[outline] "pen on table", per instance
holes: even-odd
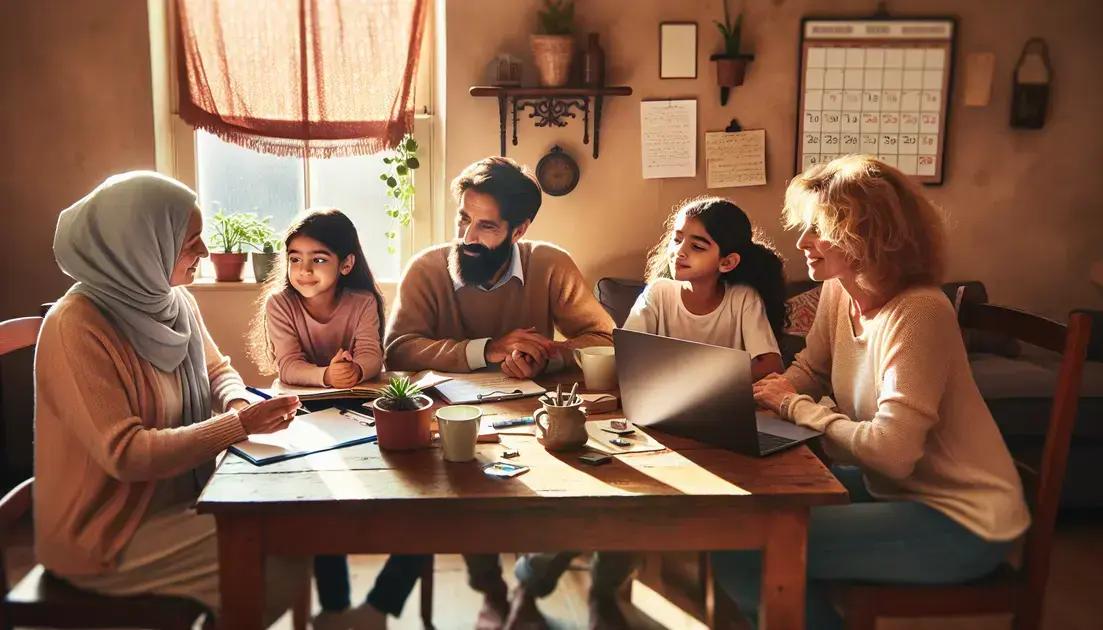
[[[249,392],[266,400],[272,398],[273,396],[267,392],[251,386],[246,386],[245,389]],[[296,410],[297,415],[310,413],[310,411],[300,402]]]

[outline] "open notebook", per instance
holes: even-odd
[[[273,395],[296,395],[303,401],[309,401],[352,398],[359,398],[370,400],[378,397],[378,390],[383,387],[389,382],[381,379],[365,382],[350,388],[329,388],[286,385],[276,379],[271,388],[267,391]],[[452,376],[425,370],[415,375],[411,380],[422,389],[427,389],[447,380]]]
[[[319,452],[362,443],[376,441],[376,430],[371,417],[353,411],[332,408],[298,416],[284,429],[275,433],[251,435],[244,441],[231,446],[230,451],[259,466]]]

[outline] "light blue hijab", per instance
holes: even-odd
[[[211,396],[199,320],[182,288],[171,288],[168,281],[185,240],[189,220],[196,205],[197,193],[175,180],[151,171],[135,171],[110,177],[59,215],[53,246],[56,261],[63,272],[77,281],[68,291],[88,297],[120,331],[138,355],[164,372],[176,372],[181,385],[184,425],[204,421],[211,416]]]

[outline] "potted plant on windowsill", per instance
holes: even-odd
[[[433,401],[406,377],[395,377],[390,380],[387,386],[379,390],[379,396],[372,404],[376,425],[378,444],[381,449],[392,450],[409,450],[427,447],[431,442],[430,427],[433,415],[432,410]]]
[[[253,213],[235,213],[225,214],[220,210],[212,217],[212,230],[210,242],[212,248],[211,259],[215,269],[216,280],[220,282],[242,282],[244,267],[248,254],[242,251],[246,247],[257,247],[261,244],[262,228],[267,225]]]
[[[546,87],[560,87],[566,85],[570,76],[570,65],[574,51],[574,41],[572,35],[574,8],[574,0],[544,0],[544,9],[538,12],[538,33],[530,35],[530,43],[540,85]]]
[[[734,24],[731,20],[727,0],[724,0],[724,22],[714,21],[723,38],[724,44],[724,52],[711,55],[710,59],[716,62],[718,84],[721,88],[720,95],[720,102],[722,106],[726,105],[729,97],[731,87],[735,87],[743,84],[747,64],[754,59],[753,54],[740,54],[743,17],[742,11],[737,17]]]
[[[270,217],[265,217],[262,221],[261,232],[258,236],[260,241],[259,250],[251,253],[251,260],[256,282],[260,283],[265,281],[277,262],[283,242],[270,226]]]

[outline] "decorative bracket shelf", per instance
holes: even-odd
[[[518,145],[517,126],[519,113],[529,109],[528,117],[535,120],[535,127],[565,127],[569,118],[576,118],[576,110],[583,115],[583,144],[589,144],[591,133],[591,111],[592,115],[593,156],[596,160],[599,155],[600,127],[603,99],[608,96],[632,95],[632,89],[627,86],[616,86],[599,88],[573,87],[558,88],[475,86],[470,88],[469,93],[475,97],[492,97],[498,100],[500,132],[500,154],[506,156],[506,146],[507,116],[512,122],[512,145]]]

